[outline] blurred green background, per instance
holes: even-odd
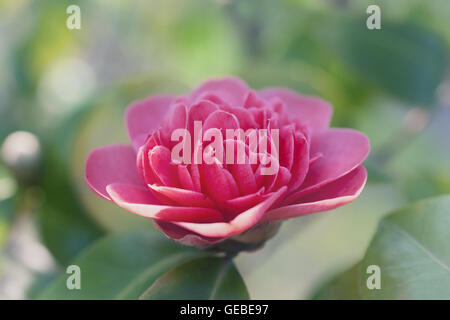
[[[334,105],[333,126],[351,127],[365,132],[371,138],[372,152],[366,163],[369,172],[369,181],[362,195],[354,203],[330,212],[317,214],[285,222],[278,235],[259,252],[242,254],[235,260],[253,299],[301,299],[310,297],[315,287],[361,260],[381,217],[402,205],[428,197],[450,193],[450,76],[448,63],[450,44],[450,0],[398,0],[394,1],[336,0],[198,0],[130,1],[0,0],[0,141],[2,155],[0,165],[0,298],[32,298],[84,248],[105,234],[141,229],[155,232],[150,220],[129,213],[93,195],[84,183],[84,162],[91,149],[108,143],[127,142],[123,118],[124,109],[132,101],[154,93],[185,93],[206,78],[227,75],[238,75],[256,89],[268,86],[285,86],[306,94],[318,95]],[[81,7],[81,30],[68,30],[66,7],[75,3]],[[381,7],[381,30],[368,30],[366,9],[372,3]]]

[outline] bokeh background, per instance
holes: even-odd
[[[428,197],[450,193],[450,75],[448,62],[450,45],[450,0],[283,0],[196,0],[132,1],[0,0],[0,299],[32,299],[86,247],[106,234],[141,228],[156,233],[150,220],[129,213],[93,195],[84,184],[84,162],[91,149],[108,143],[127,142],[122,113],[130,102],[154,93],[184,93],[209,77],[228,75],[240,76],[256,89],[268,86],[286,86],[305,94],[318,95],[334,105],[333,126],[351,127],[365,132],[371,138],[372,152],[366,164],[369,171],[369,181],[362,195],[354,203],[330,212],[317,214],[285,222],[277,236],[258,252],[240,255],[236,262],[253,298],[272,299],[306,299],[322,283],[361,260],[381,217],[404,204]],[[66,7],[75,3],[81,7],[81,30],[66,29]],[[368,30],[366,9],[372,3],[381,7],[381,30]]]

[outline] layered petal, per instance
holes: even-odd
[[[143,187],[144,184],[138,172],[136,164],[136,154],[133,148],[127,145],[111,145],[95,149],[90,154],[87,159],[85,167],[85,179],[90,189],[100,196],[108,200],[111,200],[106,188],[109,184],[116,183],[123,183]]]
[[[142,100],[136,101],[128,106],[125,116],[125,120],[128,134],[135,150],[138,150],[144,143],[149,134],[160,125],[170,105],[175,98],[169,95],[154,95],[146,98]]]
[[[348,174],[318,190],[317,191],[302,198],[298,199],[298,203],[277,208],[269,211],[265,213],[261,220],[261,223],[276,220],[292,218],[318,212],[330,210],[351,202],[357,198],[363,189],[367,179],[367,171],[364,166],[359,166]]]
[[[224,240],[226,238],[208,237],[201,236],[178,226],[170,222],[154,220],[154,224],[156,228],[163,232],[168,238],[175,240],[175,241],[184,245],[201,247],[205,247]]]
[[[203,207],[214,208],[214,204],[212,200],[210,200],[207,196],[202,193],[194,191],[171,187],[152,185],[148,185],[153,191],[158,193],[174,201],[180,205],[185,206]]]
[[[316,97],[303,96],[289,89],[273,87],[274,88],[267,88],[259,91],[258,95],[265,99],[279,98],[284,102],[287,107],[289,113],[307,124],[314,132],[328,128],[332,114],[332,108],[329,103]]]
[[[257,92],[250,89],[245,82],[237,78],[228,77],[204,82],[187,96],[175,97],[164,95],[152,96],[131,104],[126,111],[126,123],[132,146],[116,145],[93,150],[86,163],[86,182],[95,193],[129,211],[155,220],[155,225],[169,237],[183,244],[205,247],[242,233],[262,223],[328,210],[352,201],[360,194],[368,175],[362,164],[370,149],[368,138],[357,131],[346,129],[328,129],[332,113],[331,105],[319,98],[303,96],[285,88],[267,88]],[[183,156],[183,162],[172,160],[172,153]],[[172,133],[183,139],[183,145],[171,138]]]
[[[210,95],[214,95],[218,96],[221,100],[231,106],[241,106],[249,89],[246,83],[241,80],[241,79],[233,77],[226,77],[219,79],[212,79],[205,82],[195,89],[191,94],[192,99],[196,101],[206,96]]]
[[[164,185],[177,187],[179,185],[178,172],[177,166],[171,162],[171,153],[169,149],[163,146],[155,146],[149,153],[149,160],[151,168],[153,172],[160,180]]]
[[[279,199],[286,193],[286,187],[283,187],[268,198],[262,202],[255,206],[238,215],[232,220],[229,222],[203,223],[173,222],[177,225],[205,237],[230,237],[234,235],[242,233],[260,222],[261,218],[268,209]]]
[[[158,199],[156,199],[148,189],[139,186],[116,183],[108,185],[106,189],[112,200],[121,207],[136,214],[150,218],[166,221],[182,221],[202,223],[210,222],[223,221],[223,215],[217,210],[210,208],[183,206],[174,206],[162,205]]]
[[[287,201],[293,202],[300,197],[312,192],[345,175],[360,165],[366,158],[370,150],[370,146],[368,138],[360,132],[349,129],[329,129],[313,136],[311,144],[310,154],[321,154],[320,158],[317,158],[310,167],[307,175],[299,191],[288,197]]]

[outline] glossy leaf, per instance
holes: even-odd
[[[212,300],[221,299],[249,299],[249,295],[243,280],[232,261],[224,258],[206,257],[189,260],[183,264],[173,268],[155,281],[144,293],[140,298],[145,300],[156,299],[207,299]]]
[[[81,276],[81,289],[69,290],[66,286],[66,281],[71,274],[64,273],[43,292],[39,299],[136,299],[160,276],[174,266],[179,264],[189,259],[203,254],[194,248],[179,245],[167,239],[163,235],[150,232],[140,231],[132,233],[126,233],[105,237],[87,249],[76,259],[70,264],[80,266]]]
[[[335,299],[344,300],[359,300],[360,298],[359,286],[360,282],[359,280],[360,268],[361,268],[360,264],[357,264],[339,276],[333,279],[327,283],[323,284],[323,286],[316,290],[314,294],[311,298],[315,300],[331,300]]]
[[[365,256],[360,264],[342,275],[323,288],[315,298],[343,299],[347,298],[374,299],[450,299],[450,239],[449,227],[450,223],[450,195],[422,201],[402,209],[390,215],[381,221],[377,232],[369,247]],[[369,289],[366,280],[374,274],[368,267],[379,266],[381,273],[381,289]]]

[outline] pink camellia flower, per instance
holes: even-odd
[[[328,128],[333,109],[326,101],[313,97],[306,97],[285,88],[269,88],[254,92],[240,79],[229,77],[207,81],[186,96],[178,97],[163,95],[152,96],[131,104],[126,113],[126,124],[132,145],[111,145],[96,149],[89,155],[86,165],[86,181],[90,188],[98,195],[134,213],[153,219],[157,227],[169,237],[184,244],[204,247],[229,239],[237,239],[244,234],[272,222],[332,209],[355,200],[364,187],[367,177],[366,169],[362,165],[370,150],[369,141],[363,133],[349,129]],[[241,139],[237,136],[231,138],[225,135],[226,129],[259,130],[267,129],[269,145],[265,151],[252,147],[247,136]],[[207,146],[213,140],[224,146],[243,147],[245,162],[230,163],[221,155]],[[183,149],[180,154],[186,162],[174,161],[173,152],[175,146],[180,147],[180,137],[174,140],[172,134],[178,129],[185,129],[183,140],[191,148]],[[225,136],[222,142],[212,138],[206,143],[205,134],[210,129],[216,129]],[[209,156],[213,161],[192,160],[197,151]],[[270,164],[276,168],[273,174],[263,174],[263,170]],[[199,123],[202,130],[200,134],[194,130]],[[255,154],[258,162],[247,161]],[[272,134],[273,130],[277,130],[277,142]]]

